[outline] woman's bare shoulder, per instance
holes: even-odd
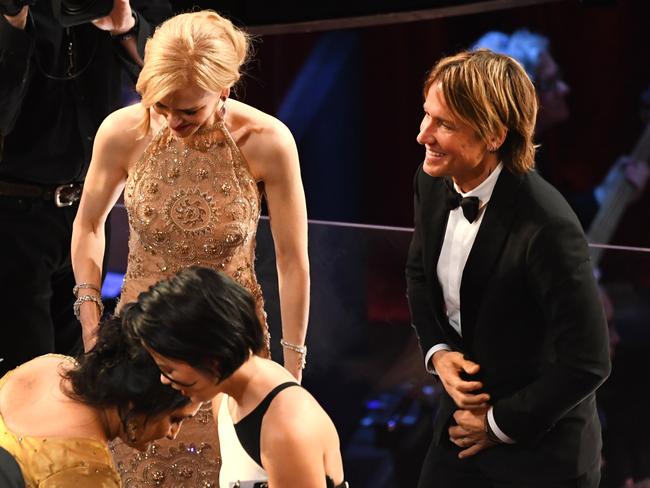
[[[267,412],[263,418],[260,441],[262,460],[265,466],[278,468],[287,466],[288,461],[284,453],[289,452],[301,453],[302,465],[308,459],[317,464],[323,463],[325,453],[338,446],[338,437],[334,426],[330,418],[306,389],[293,387],[284,390],[273,400]]]
[[[100,129],[107,131],[119,132],[120,131],[130,131],[131,128],[136,128],[146,113],[146,109],[139,103],[126,106],[114,111],[107,116],[102,123]]]
[[[11,414],[14,408],[23,409],[28,405],[41,400],[45,391],[58,393],[63,374],[74,366],[74,360],[67,356],[49,354],[35,358],[25,363],[7,374],[5,381],[0,392],[0,408],[4,415]]]
[[[230,101],[233,130],[235,134],[241,133],[241,134],[255,139],[255,143],[262,143],[275,144],[284,142],[287,140],[293,141],[293,137],[289,129],[281,120],[250,105],[234,100]]]
[[[114,111],[106,117],[98,129],[93,150],[93,157],[103,160],[109,160],[121,162],[133,160],[142,152],[151,139],[153,132],[160,126],[157,116],[152,116],[150,120],[150,126],[147,132],[143,134],[140,125],[148,112],[141,104],[137,103]]]
[[[44,376],[44,373],[55,370],[58,368],[68,369],[72,367],[76,364],[74,358],[60,354],[45,354],[28,361],[17,367],[17,368],[10,372],[10,379],[20,379],[32,377],[38,378]]]
[[[233,107],[231,119],[232,134],[244,156],[251,166],[252,171],[261,179],[265,179],[270,171],[277,171],[280,165],[288,164],[290,166],[297,164],[297,151],[295,141],[289,128],[281,121],[275,117],[244,103],[233,101]]]
[[[7,426],[13,430],[27,436],[44,437],[89,437],[104,441],[102,430],[98,429],[96,409],[72,398],[69,394],[65,372],[77,365],[73,358],[54,354],[49,354],[34,359],[22,365],[11,373],[6,383],[0,391],[0,410]],[[35,424],[34,418],[40,419]]]
[[[318,436],[325,430],[333,425],[329,417],[314,397],[304,387],[291,387],[285,389],[278,394],[269,407],[265,420],[268,415],[269,425],[275,431],[276,427],[281,431],[287,432],[293,430],[293,432],[300,432],[304,435],[308,434]]]

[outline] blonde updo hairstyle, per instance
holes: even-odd
[[[498,54],[486,49],[480,49],[475,51],[466,51],[440,60],[431,71],[424,85],[425,99],[431,86],[438,83],[446,103],[453,114],[472,129],[488,146],[492,145],[491,141],[500,134],[506,133],[505,140],[497,152],[505,167],[513,173],[524,173],[534,168],[535,145],[533,139],[538,103],[534,86],[521,64],[509,56]]]
[[[144,64],[135,87],[142,98],[141,105],[147,109],[176,91],[192,84],[212,93],[219,93],[224,89],[233,87],[241,77],[241,68],[246,62],[250,48],[249,36],[244,32],[233,25],[231,21],[210,10],[180,14],[169,19],[159,26],[152,37],[146,42]],[[148,109],[138,128],[143,135],[148,132],[150,125],[150,113]]]

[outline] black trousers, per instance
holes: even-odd
[[[0,281],[2,288],[0,295],[0,355],[0,376],[22,363],[42,354],[53,352],[73,355],[82,351],[81,329],[72,312],[73,299],[72,290],[75,283],[71,265],[70,254],[72,227],[78,205],[58,209],[52,201],[23,199],[0,196]]]
[[[519,480],[515,481],[506,479],[494,479],[486,477],[479,468],[474,458],[458,459],[458,453],[462,450],[446,439],[437,446],[431,445],[425,459],[418,484],[418,488],[598,488],[601,472],[597,466],[591,471],[575,479],[557,480],[551,481],[547,480],[541,481],[535,479],[535,474],[531,475],[531,479],[524,482]]]

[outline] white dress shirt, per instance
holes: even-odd
[[[463,273],[466,262],[482,222],[486,207],[491,197],[494,187],[503,168],[502,162],[493,171],[480,185],[465,194],[454,184],[455,189],[459,192],[462,197],[477,197],[479,201],[479,213],[477,219],[471,223],[466,219],[460,206],[450,211],[442,247],[437,265],[437,275],[443,294],[446,314],[450,325],[462,336],[460,290]],[[425,356],[425,366],[429,372],[435,374],[430,360],[434,353],[440,350],[450,350],[451,348],[446,344],[441,343],[433,346]],[[510,443],[515,442],[501,431],[496,424],[491,407],[488,413],[488,420],[493,431],[503,442]]]

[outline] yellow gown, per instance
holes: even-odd
[[[23,436],[7,427],[0,411],[0,446],[6,450],[15,458],[21,469],[27,488],[120,488],[120,479],[113,465],[112,457],[107,445],[99,440],[88,438],[71,438]],[[8,372],[0,381],[0,389],[12,373]]]

